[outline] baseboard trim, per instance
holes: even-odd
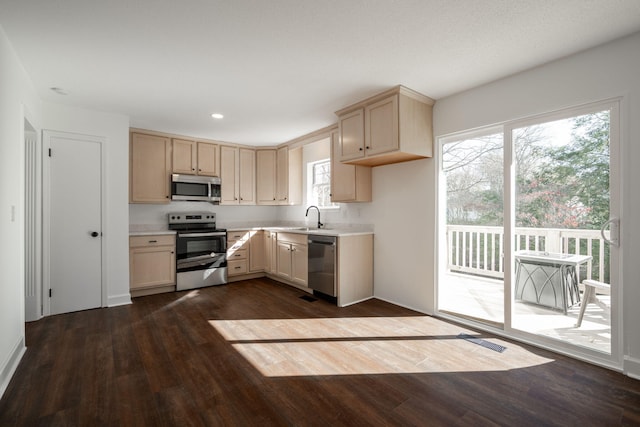
[[[429,316],[433,316],[434,314],[430,312],[425,311],[424,309],[420,309],[403,304],[399,303],[395,301],[380,297],[381,296],[374,295],[373,298],[392,304],[401,307],[421,313]]]
[[[637,380],[640,380],[640,359],[627,356],[625,356],[623,364],[623,372],[628,376]]]
[[[112,307],[131,304],[131,302],[132,304],[130,292],[125,294],[110,296],[109,295],[108,300],[107,303],[108,307]]]
[[[8,386],[10,381],[14,374],[26,350],[24,339],[23,335],[15,345],[5,363],[1,366],[0,373],[0,397],[1,399]]]

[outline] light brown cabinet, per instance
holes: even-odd
[[[276,158],[276,203],[279,205],[297,205],[302,203],[302,147],[290,148],[285,146],[277,149]]]
[[[400,85],[390,90],[336,112],[338,116],[340,145],[339,160],[348,163],[369,166],[375,166],[401,162],[433,156],[432,111],[434,100]]]
[[[277,233],[272,231],[268,231],[264,230],[264,239],[265,271],[270,274],[277,274]]]
[[[184,140],[180,139],[172,139],[172,147],[173,151],[172,162],[173,166],[172,169],[173,173],[180,174],[196,174],[197,166],[197,146],[195,141]]]
[[[144,236],[131,236],[129,241],[130,273],[130,290],[133,297],[175,290],[176,278],[175,235],[146,235]]]
[[[362,235],[340,236],[337,240],[337,262],[336,267],[337,305],[342,307],[360,302],[369,299],[373,297],[373,234]]]
[[[197,164],[198,170],[196,174],[206,176],[219,176],[219,145],[207,142],[197,141]]]
[[[249,258],[250,236],[250,232],[247,230],[240,230],[227,233],[227,248],[228,276],[232,276],[246,274],[249,270]]]
[[[249,272],[255,272],[265,271],[265,231],[261,230],[252,230],[250,233],[249,256]]]
[[[339,161],[339,153],[340,147],[338,130],[331,132],[331,202],[370,202],[372,199],[372,172],[369,166],[354,165],[343,163]]]
[[[306,287],[308,282],[308,253],[307,236],[303,234],[285,233],[277,233],[277,275],[295,284]]]
[[[219,146],[212,143],[179,139],[172,139],[173,151],[173,173],[180,174],[191,174],[207,176],[219,176],[218,168]]]
[[[169,203],[170,199],[171,148],[171,142],[169,138],[132,132],[130,142],[130,177],[129,181],[130,187],[130,203]]]
[[[302,147],[290,148],[286,146],[275,149],[271,149],[257,150],[256,172],[257,204],[262,205],[294,205],[302,203]]]
[[[276,185],[277,175],[276,171],[277,167],[277,160],[276,162],[277,152],[275,149],[256,150],[256,201],[258,205],[272,205],[276,204]]]
[[[251,149],[226,146],[220,146],[220,155],[221,199],[221,204],[239,205],[254,205],[256,196],[255,187],[255,163],[256,155],[255,150]]]

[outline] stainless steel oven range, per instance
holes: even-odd
[[[226,230],[216,228],[216,214],[211,212],[181,212],[168,214],[168,229],[177,231],[176,242],[176,264],[177,280],[176,287],[178,291],[227,283]]]

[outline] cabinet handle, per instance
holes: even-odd
[[[148,243],[157,243],[157,240],[149,240]]]
[[[239,266],[236,266],[235,269],[240,269],[243,267]]]
[[[369,149],[371,148],[368,146],[366,146],[367,151]]]
[[[359,147],[359,151],[363,151],[363,148],[361,147]]]

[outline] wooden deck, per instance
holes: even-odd
[[[607,353],[611,353],[611,343],[610,310],[604,310],[596,304],[588,304],[580,329],[575,327],[580,309],[579,304],[569,309],[566,315],[561,312],[533,304],[516,301],[513,327],[528,332],[569,342],[573,344]],[[492,324],[503,323],[504,319],[504,302],[503,281],[461,274],[449,273],[445,277],[439,289],[439,310],[458,314],[475,319],[483,319]],[[609,296],[600,296],[602,300],[608,302]]]

